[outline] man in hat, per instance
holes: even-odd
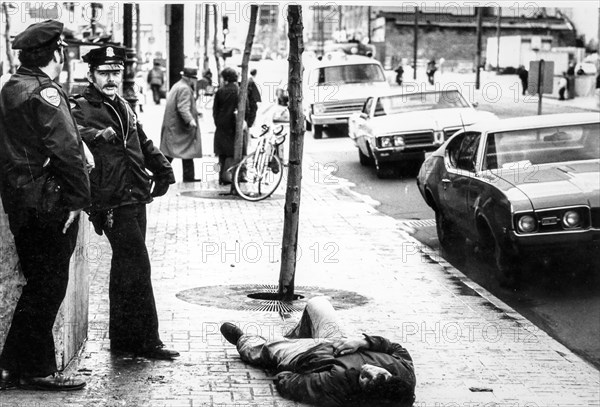
[[[194,158],[202,158],[202,150],[200,129],[198,125],[198,113],[196,105],[195,92],[198,69],[186,67],[181,73],[182,77],[171,89],[168,94],[161,131],[160,149],[170,162],[175,158],[181,158],[183,167],[183,182],[194,182],[201,181],[200,177],[195,179]]]
[[[80,211],[90,204],[90,188],[83,144],[75,123],[65,92],[55,81],[63,68],[65,43],[61,39],[63,24],[57,21],[48,20],[30,26],[15,37],[11,48],[20,50],[20,67],[3,88],[0,94],[0,192],[19,258],[22,272],[27,282],[18,301],[0,359],[0,389],[17,386],[40,390],[75,390],[85,387],[84,381],[64,376],[57,369],[52,328],[59,308],[65,296],[69,275],[69,263],[76,244]]]
[[[175,182],[171,166],[159,149],[155,147],[138,122],[135,114],[129,105],[118,93],[122,80],[125,56],[125,49],[111,45],[93,49],[83,56],[83,61],[89,64],[88,80],[89,84],[82,95],[76,95],[72,101],[74,105],[73,111],[82,137],[94,155],[96,167],[90,174],[92,202],[90,218],[98,235],[106,234],[113,251],[109,284],[110,316],[109,332],[111,343],[111,351],[132,353],[149,358],[170,360],[180,355],[175,351],[166,349],[159,337],[157,314],[151,281],[151,266],[145,242],[146,226],[146,204],[167,192],[170,184]],[[153,173],[154,187],[151,192],[149,175],[147,169]]]

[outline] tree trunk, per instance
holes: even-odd
[[[242,71],[241,78],[240,93],[237,110],[236,125],[236,130],[234,146],[234,163],[237,164],[241,161],[242,157],[243,145],[245,141],[243,135],[245,116],[248,88],[248,65],[255,32],[258,10],[258,5],[251,5],[250,12],[250,20],[242,62]],[[234,183],[233,181],[231,184],[231,193],[236,194]]]
[[[9,65],[8,70],[10,74],[16,73],[15,65],[11,48],[10,35],[10,30],[11,26],[10,21],[10,15],[8,11],[8,6],[6,2],[2,2],[2,10],[5,16],[5,40],[7,60]]]
[[[285,301],[292,301],[294,297],[294,285],[298,242],[299,216],[301,192],[303,144],[304,134],[304,117],[302,107],[302,77],[303,69],[301,56],[304,50],[302,16],[301,6],[291,4],[288,8],[289,68],[288,81],[290,124],[290,140],[289,163],[286,197],[284,209],[284,222],[280,276],[279,281],[279,299]]]
[[[219,54],[218,37],[218,26],[217,5],[213,4],[214,30],[214,38],[213,40],[214,54],[216,62],[216,66],[217,72],[216,71],[217,78],[217,82],[220,86],[222,82],[221,75],[220,77],[221,70],[221,66]]]

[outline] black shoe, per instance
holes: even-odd
[[[5,390],[17,387],[18,383],[18,377],[10,372],[10,371],[2,369],[0,369],[0,390]]]
[[[243,334],[243,331],[232,323],[226,322],[221,325],[220,331],[227,341],[236,346],[238,341]]]
[[[172,360],[175,358],[180,356],[179,352],[172,350],[166,349],[162,344],[152,348],[140,352],[136,352],[136,356],[139,356],[151,359],[164,360]]]
[[[86,386],[86,382],[69,376],[65,376],[61,373],[55,373],[45,377],[37,377],[21,378],[19,382],[19,387],[23,389],[34,390],[57,391],[68,391],[79,390]]]
[[[183,182],[201,182],[201,179],[199,178],[193,178],[189,179],[183,179]]]

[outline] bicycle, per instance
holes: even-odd
[[[250,201],[259,201],[267,198],[273,194],[281,182],[283,175],[283,166],[278,153],[278,146],[285,141],[286,134],[283,134],[283,126],[279,126],[270,133],[270,128],[266,125],[262,125],[262,133],[258,136],[250,136],[259,140],[255,151],[244,158],[236,167],[234,174],[233,181],[236,192],[244,199]]]

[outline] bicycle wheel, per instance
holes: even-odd
[[[265,163],[266,158],[266,154],[262,152],[258,152],[245,157],[235,171],[234,178],[234,186],[238,194],[243,198],[249,201],[259,201],[265,199],[274,193],[283,178],[283,166],[278,156],[273,155],[273,161]],[[264,170],[260,171],[261,167]]]

